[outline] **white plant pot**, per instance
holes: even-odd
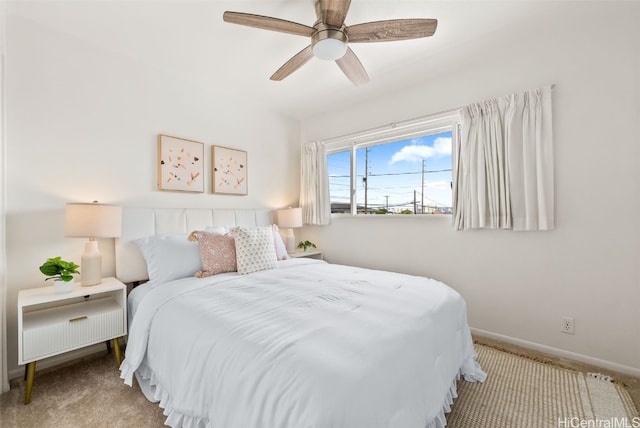
[[[68,282],[60,280],[55,280],[54,283],[54,291],[57,293],[67,293],[72,291],[74,286],[74,281],[68,281]]]

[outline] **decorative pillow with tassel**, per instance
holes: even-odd
[[[237,270],[236,252],[234,235],[228,234],[222,234],[213,232],[201,231],[193,231],[188,238],[191,241],[196,241],[199,243],[200,255],[203,269],[194,275],[201,278],[226,272],[233,272]]]

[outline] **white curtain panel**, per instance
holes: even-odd
[[[462,109],[462,133],[454,152],[454,225],[459,230],[482,228],[524,230],[550,230],[554,228],[554,167],[553,154],[551,86],[541,88],[469,105]]]
[[[330,209],[328,176],[326,152],[324,145],[320,142],[312,142],[303,145],[301,159],[301,177],[300,206],[302,209],[303,223],[313,225],[327,225],[330,221]]]

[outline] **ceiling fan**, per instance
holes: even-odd
[[[311,37],[311,44],[299,52],[290,59],[271,76],[271,80],[278,81],[282,80],[298,69],[313,57],[325,60],[334,60],[346,76],[357,86],[365,84],[369,81],[368,75],[358,58],[348,45],[350,43],[361,43],[403,40],[427,37],[434,34],[437,26],[437,19],[397,19],[369,22],[347,26],[344,23],[351,1],[347,0],[317,0],[316,5],[317,21],[311,26],[272,17],[239,12],[225,11],[223,17],[226,22],[295,35]]]

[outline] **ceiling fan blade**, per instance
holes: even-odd
[[[374,42],[403,40],[419,38],[431,36],[435,33],[437,26],[437,19],[396,19],[392,20],[388,20],[371,22],[353,25],[346,28],[349,43],[366,42]]]
[[[343,25],[346,16],[350,6],[350,0],[320,0],[320,7],[322,20],[326,25],[339,28]]]
[[[313,28],[299,23],[271,17],[238,12],[225,11],[223,15],[223,20],[226,22],[253,27],[268,30],[310,37],[316,30]]]
[[[290,59],[273,74],[269,79],[276,81],[280,81],[282,80],[301,67],[306,63],[314,56],[311,44],[305,48],[299,52]]]
[[[335,61],[336,62],[345,75],[357,86],[363,85],[369,82],[369,78],[367,73],[358,58],[352,50],[348,47],[346,54],[341,58]]]

